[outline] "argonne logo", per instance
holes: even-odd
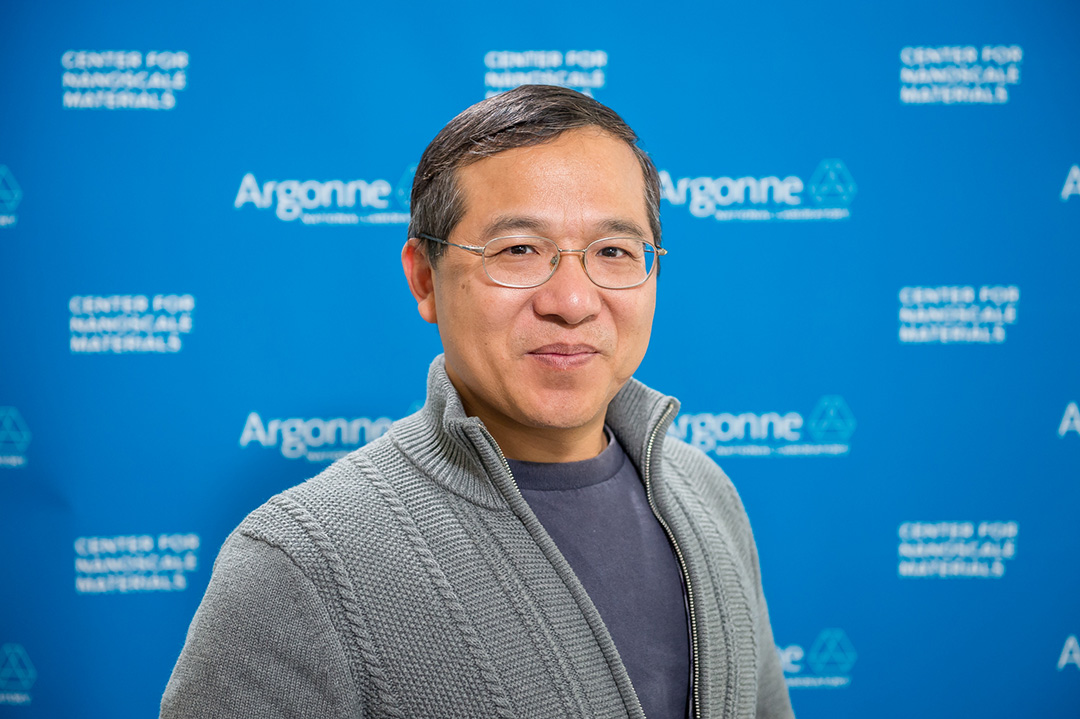
[[[1059,437],[1064,438],[1069,431],[1074,432],[1080,435],[1080,409],[1076,402],[1070,402],[1067,406],[1059,426],[1058,431]]]
[[[25,455],[32,437],[31,433],[21,415],[15,407],[0,407],[0,466],[17,467],[25,465],[27,461]]]
[[[679,415],[668,432],[705,452],[710,452],[720,457],[736,455],[745,456],[802,456],[843,455],[851,451],[848,443],[857,425],[853,414],[843,398],[837,395],[828,395],[821,398],[810,414],[809,423],[797,412],[781,412],[704,413]],[[802,430],[804,425],[813,441],[804,440]]]
[[[811,649],[808,660],[815,673],[822,676],[830,674],[847,674],[852,668],[857,658],[857,654],[843,630],[834,628],[822,630]]]
[[[392,420],[385,417],[374,419],[364,417],[349,419],[339,417],[330,419],[309,418],[272,419],[265,423],[257,412],[252,412],[248,415],[239,443],[244,448],[254,441],[265,447],[280,446],[281,455],[289,459],[304,458],[311,462],[331,461],[341,458],[354,449],[381,436],[390,428]]]
[[[10,170],[5,165],[0,165],[0,227],[13,227],[17,222],[18,218],[14,213],[22,200],[22,191]]]
[[[789,688],[840,688],[849,685],[851,681],[850,673],[857,659],[857,654],[845,632],[838,628],[828,628],[821,631],[811,647],[809,654],[805,653],[803,647],[797,644],[784,647],[777,647],[785,677],[785,681]],[[803,674],[804,667],[800,662],[805,657],[812,673]]]
[[[22,198],[22,191],[9,169],[4,165],[0,165],[0,210],[10,213],[16,210]]]
[[[856,427],[856,420],[841,396],[826,396],[821,399],[812,412],[808,429],[816,441],[836,441],[845,442],[850,439]]]
[[[1071,196],[1076,195],[1080,196],[1080,165],[1074,164],[1070,169],[1061,192],[1061,199],[1063,202],[1069,200]]]
[[[691,215],[702,218],[709,217],[725,221],[780,221],[834,220],[845,219],[850,216],[850,207],[858,188],[845,165],[840,159],[827,159],[820,162],[807,184],[799,176],[731,177],[684,177],[674,180],[666,169],[660,172],[662,198],[673,205],[687,205]],[[810,206],[805,206],[802,194],[808,186]]]
[[[269,180],[260,185],[253,173],[246,173],[243,177],[233,205],[239,210],[249,203],[260,209],[275,208],[275,215],[284,222],[300,219],[303,224],[406,224],[409,220],[409,200],[415,166],[406,169],[395,188],[386,180],[305,180]],[[391,200],[398,205],[398,210],[391,209]]]
[[[811,178],[810,187],[811,196],[816,204],[823,206],[845,207],[850,205],[856,193],[857,189],[853,179],[842,161],[835,159],[821,161]]]
[[[37,672],[24,649],[21,645],[10,643],[0,647],[0,689],[7,691],[26,691],[30,689],[36,680]]]

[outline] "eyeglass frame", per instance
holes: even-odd
[[[450,246],[457,247],[481,256],[486,276],[498,285],[513,289],[530,289],[541,286],[552,278],[559,265],[563,253],[580,253],[579,257],[584,271],[589,280],[598,287],[611,290],[633,289],[639,287],[649,280],[658,270],[660,257],[666,255],[668,251],[652,242],[635,237],[615,236],[600,238],[589,243],[584,249],[563,249],[552,239],[536,235],[507,235],[493,238],[482,246],[457,244],[423,233],[418,233],[419,238]],[[528,285],[513,285],[502,282],[491,276],[486,264],[486,247],[495,241],[509,238],[538,239],[549,241],[557,249],[556,261],[548,275],[539,283]],[[649,272],[639,283],[622,287],[607,287],[594,280],[588,269],[585,253],[596,243],[615,239],[632,239],[652,246],[656,255],[655,261]]]

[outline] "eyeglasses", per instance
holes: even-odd
[[[646,282],[667,250],[636,237],[612,237],[595,240],[583,249],[562,249],[552,240],[538,236],[518,235],[493,238],[483,246],[461,245],[420,233],[419,237],[434,242],[463,249],[482,256],[485,272],[491,280],[500,285],[513,288],[531,288],[541,285],[552,277],[564,252],[579,254],[586,274],[597,286],[607,289],[627,289],[636,287]]]

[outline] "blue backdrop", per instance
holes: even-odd
[[[279,2],[69,4],[8,3],[0,17],[0,717],[137,717],[153,715],[222,541],[248,511],[379,433],[422,401],[427,364],[440,349],[435,329],[420,321],[399,269],[412,168],[437,129],[468,104],[526,81],[564,84],[589,92],[624,115],[663,172],[666,256],[652,346],[638,377],[684,403],[672,432],[711,453],[735,481],[754,524],[778,647],[799,717],[1080,716],[1079,372],[1080,168],[1080,9],[1059,2],[703,3],[632,7],[621,3],[414,3],[407,7],[332,1],[306,7]]]

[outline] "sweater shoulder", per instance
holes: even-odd
[[[259,540],[282,550],[307,573],[313,562],[322,564],[335,553],[335,538],[364,532],[367,527],[377,527],[389,520],[385,503],[376,500],[372,479],[380,474],[362,448],[336,461],[317,475],[270,498],[243,519],[233,533]]]
[[[729,501],[736,501],[741,510],[742,505],[734,485],[729,477],[717,463],[703,451],[672,435],[664,437],[663,454],[665,472],[672,472],[681,482],[706,495],[718,495]]]
[[[733,482],[717,463],[703,451],[674,436],[668,435],[664,441],[663,455],[665,480],[669,488],[676,494],[682,497],[684,505],[692,512],[699,513],[699,518],[717,522],[727,530],[743,556],[750,558],[754,553],[751,526],[744,504]]]

